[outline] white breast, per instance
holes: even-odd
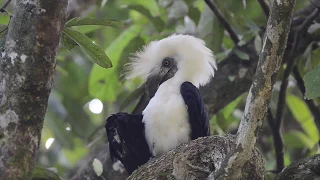
[[[184,101],[180,93],[180,87],[170,85],[170,81],[167,81],[160,86],[156,94],[150,101],[148,105],[143,112],[143,121],[145,124],[145,133],[146,137],[151,153],[155,156],[160,155],[176,147],[180,144],[190,141],[190,126],[188,122],[188,116],[187,109],[185,105]]]

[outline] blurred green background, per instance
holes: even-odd
[[[191,34],[205,40],[208,46],[215,54],[218,62],[222,61],[231,51],[235,46],[229,37],[224,35],[223,29],[203,0],[88,0],[86,6],[80,10],[86,17],[103,18],[111,18],[119,21],[124,25],[123,29],[98,26],[80,26],[75,28],[86,35],[96,44],[104,50],[112,62],[113,68],[105,69],[93,63],[87,55],[78,46],[69,52],[62,44],[58,54],[54,87],[50,96],[48,111],[45,118],[37,164],[43,167],[52,167],[56,169],[61,177],[65,177],[87,154],[94,144],[105,140],[104,126],[106,118],[112,113],[123,111],[130,112],[136,104],[138,96],[132,99],[127,97],[141,84],[141,80],[126,81],[121,78],[123,65],[127,62],[130,54],[138,50],[144,45],[154,40],[163,38],[174,33],[184,33]],[[317,144],[319,137],[312,115],[304,102],[302,94],[298,91],[294,80],[290,78],[285,111],[283,132],[285,147],[285,165],[289,164],[294,160],[319,152]],[[261,49],[261,37],[259,33],[261,27],[265,26],[267,20],[256,0],[216,0],[221,11],[240,37],[242,45],[253,37],[257,51]],[[246,93],[228,105],[211,119],[212,132],[219,135],[236,132],[237,127],[243,112]],[[266,158],[266,171],[275,169],[275,157],[271,133],[268,123],[265,122],[258,145]],[[311,45],[298,61],[300,71],[304,74],[314,68],[320,61],[320,50],[313,50]],[[274,98],[271,104],[271,109],[275,110],[280,83],[275,86]],[[0,23],[6,25],[9,19],[9,15],[1,14]],[[302,8],[309,2],[298,0],[296,9]],[[244,60],[248,60],[248,55],[239,51],[238,56]]]

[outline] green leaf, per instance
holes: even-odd
[[[89,94],[93,97],[98,98],[102,101],[115,101],[116,97],[119,92],[120,84],[117,74],[117,70],[118,62],[123,51],[130,41],[136,37],[142,30],[142,26],[138,25],[133,25],[127,29],[110,44],[106,51],[113,60],[113,62],[116,68],[112,68],[111,70],[107,71],[100,67],[95,65],[93,67],[89,79]]]
[[[242,97],[241,96],[239,97],[230,103],[226,106],[225,107],[221,112],[224,116],[227,120],[228,119],[234,110],[238,105],[241,101]]]
[[[299,122],[300,125],[306,134],[311,138],[314,143],[318,141],[319,139],[318,131],[316,127],[316,125],[310,112],[304,101],[295,95],[289,94],[286,99],[287,106],[288,106],[292,114],[295,118],[297,122]]]
[[[112,19],[105,19],[89,18],[85,17],[85,18],[76,17],[68,21],[65,25],[65,27],[79,26],[88,25],[97,25],[110,27],[114,28],[123,29],[123,27],[122,23],[116,20]]]
[[[317,66],[317,67],[313,69],[307,73],[305,75],[303,79],[304,79],[306,89],[305,98],[310,99],[312,99],[320,96],[320,66]]]
[[[128,45],[124,48],[122,52],[116,68],[117,70],[117,74],[121,79],[123,76],[123,71],[125,66],[123,66],[129,62],[129,57],[130,55],[138,50],[145,45],[145,43],[143,39],[139,36],[137,36],[128,43]]]
[[[78,45],[76,42],[67,35],[64,33],[62,35],[62,42],[65,48],[66,48],[70,51],[76,46]]]
[[[56,67],[56,71],[63,75],[64,76],[68,76],[68,72],[63,68],[59,65],[57,63]]]
[[[241,101],[242,97],[240,96],[235,100],[230,103],[226,106],[216,115],[217,119],[217,125],[225,132],[229,130],[229,129],[234,127],[239,121],[232,115],[232,113]]]
[[[51,170],[39,167],[35,167],[32,173],[32,180],[42,180],[46,179],[55,180],[60,180],[60,179],[59,175],[54,172]]]
[[[296,130],[292,130],[284,134],[284,142],[287,147],[294,148],[303,148],[307,147],[308,149],[312,149],[314,143],[311,138],[307,136],[302,132]]]
[[[165,24],[164,23],[160,17],[156,17],[152,16],[152,15],[148,9],[140,5],[129,5],[128,8],[136,11],[140,13],[149,19],[152,24],[156,27],[158,31],[162,31],[164,27]]]
[[[89,150],[88,149],[82,140],[78,138],[74,138],[74,141],[75,145],[73,149],[69,149],[63,148],[61,153],[63,153],[66,157],[69,165],[74,166],[75,166],[77,162],[78,162],[87,155]]]
[[[250,58],[248,54],[240,50],[236,49],[235,48],[234,52],[240,59],[245,60],[249,60]]]
[[[87,34],[98,31],[98,30],[102,28],[102,26],[92,25],[89,25],[85,26],[73,26],[74,28],[75,29],[82,33],[83,34]]]
[[[198,32],[200,38],[204,40],[205,40],[206,44],[207,47],[211,49],[214,53],[218,53],[221,49],[223,39],[224,35],[224,29],[221,25],[217,18],[214,15],[211,9],[207,6],[205,6],[201,14],[201,15],[197,28],[197,34]]]
[[[2,38],[7,35],[8,31],[8,28],[1,30],[0,33],[0,38]]]
[[[71,28],[66,27],[64,30],[64,33],[78,44],[91,58],[93,62],[94,62],[100,66],[105,68],[109,68],[112,67],[112,64],[110,60],[104,51],[98,46],[91,41],[87,36],[83,34],[78,31]]]
[[[200,19],[201,13],[199,9],[195,6],[195,4],[194,0],[187,0],[187,1],[185,0],[185,2],[188,6],[188,16],[197,24],[198,24]]]
[[[7,27],[10,20],[10,15],[9,15],[6,13],[2,13],[0,17],[0,24],[5,25],[7,25]]]

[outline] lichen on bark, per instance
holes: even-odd
[[[17,0],[13,15],[6,38],[6,42],[0,57],[0,179],[30,179],[34,165],[35,157],[39,144],[44,117],[46,111],[48,98],[50,92],[53,79],[53,74],[56,62],[55,58],[57,51],[60,37],[65,20],[65,13],[67,5],[67,0]]]

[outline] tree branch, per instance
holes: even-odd
[[[258,0],[258,2],[260,5],[266,17],[269,17],[269,10],[270,12],[268,4],[264,1],[266,0]]]
[[[234,150],[226,157],[221,168],[217,171],[213,172],[207,179],[238,179],[241,175],[241,171],[238,170],[248,160],[255,145],[259,131],[262,126],[262,122],[266,113],[268,105],[270,101],[274,84],[275,84],[278,72],[280,68],[283,56],[285,51],[291,23],[291,19],[295,3],[295,0],[286,0],[282,1],[273,1],[271,9],[271,13],[269,17],[262,50],[260,55],[258,64],[251,88],[248,95],[245,110],[238,129]]]
[[[11,2],[13,0],[7,0],[4,5],[0,8],[0,12],[7,12],[6,7],[7,9],[7,7]]]
[[[300,179],[309,180],[315,180],[320,178],[320,155],[318,154],[313,156],[298,160],[294,162],[275,177],[274,180],[302,180]]]
[[[44,116],[46,112],[48,98],[51,90],[54,70],[56,63],[55,57],[57,52],[61,33],[64,25],[65,13],[67,5],[67,0],[42,0],[34,1],[16,0],[15,13],[10,24],[6,40],[6,44],[0,60],[0,169],[1,179],[30,179],[35,160],[36,155],[39,145],[43,123]]]
[[[283,140],[281,132],[280,126],[277,126],[275,122],[275,119],[270,108],[268,108],[267,117],[268,123],[273,135],[273,142],[275,150],[276,158],[276,163],[277,167],[275,172],[278,173],[284,168],[284,147]]]
[[[238,36],[237,35],[234,31],[231,26],[226,20],[223,16],[219,9],[217,7],[215,3],[214,4],[214,0],[205,0],[206,3],[211,9],[219,20],[220,22],[224,27],[229,34],[231,39],[232,39],[236,46],[238,46],[239,40]]]
[[[149,160],[146,164],[142,166],[131,175],[127,180],[164,179],[168,179],[173,176],[176,179],[207,179],[208,173],[220,168],[223,160],[229,151],[231,151],[234,143],[234,136],[230,135],[224,136],[215,136],[199,138],[187,144],[182,144],[175,149],[159,157]],[[256,148],[250,156],[250,160],[241,168],[240,168],[243,173],[243,179],[263,179],[264,175],[264,162],[260,153]]]

